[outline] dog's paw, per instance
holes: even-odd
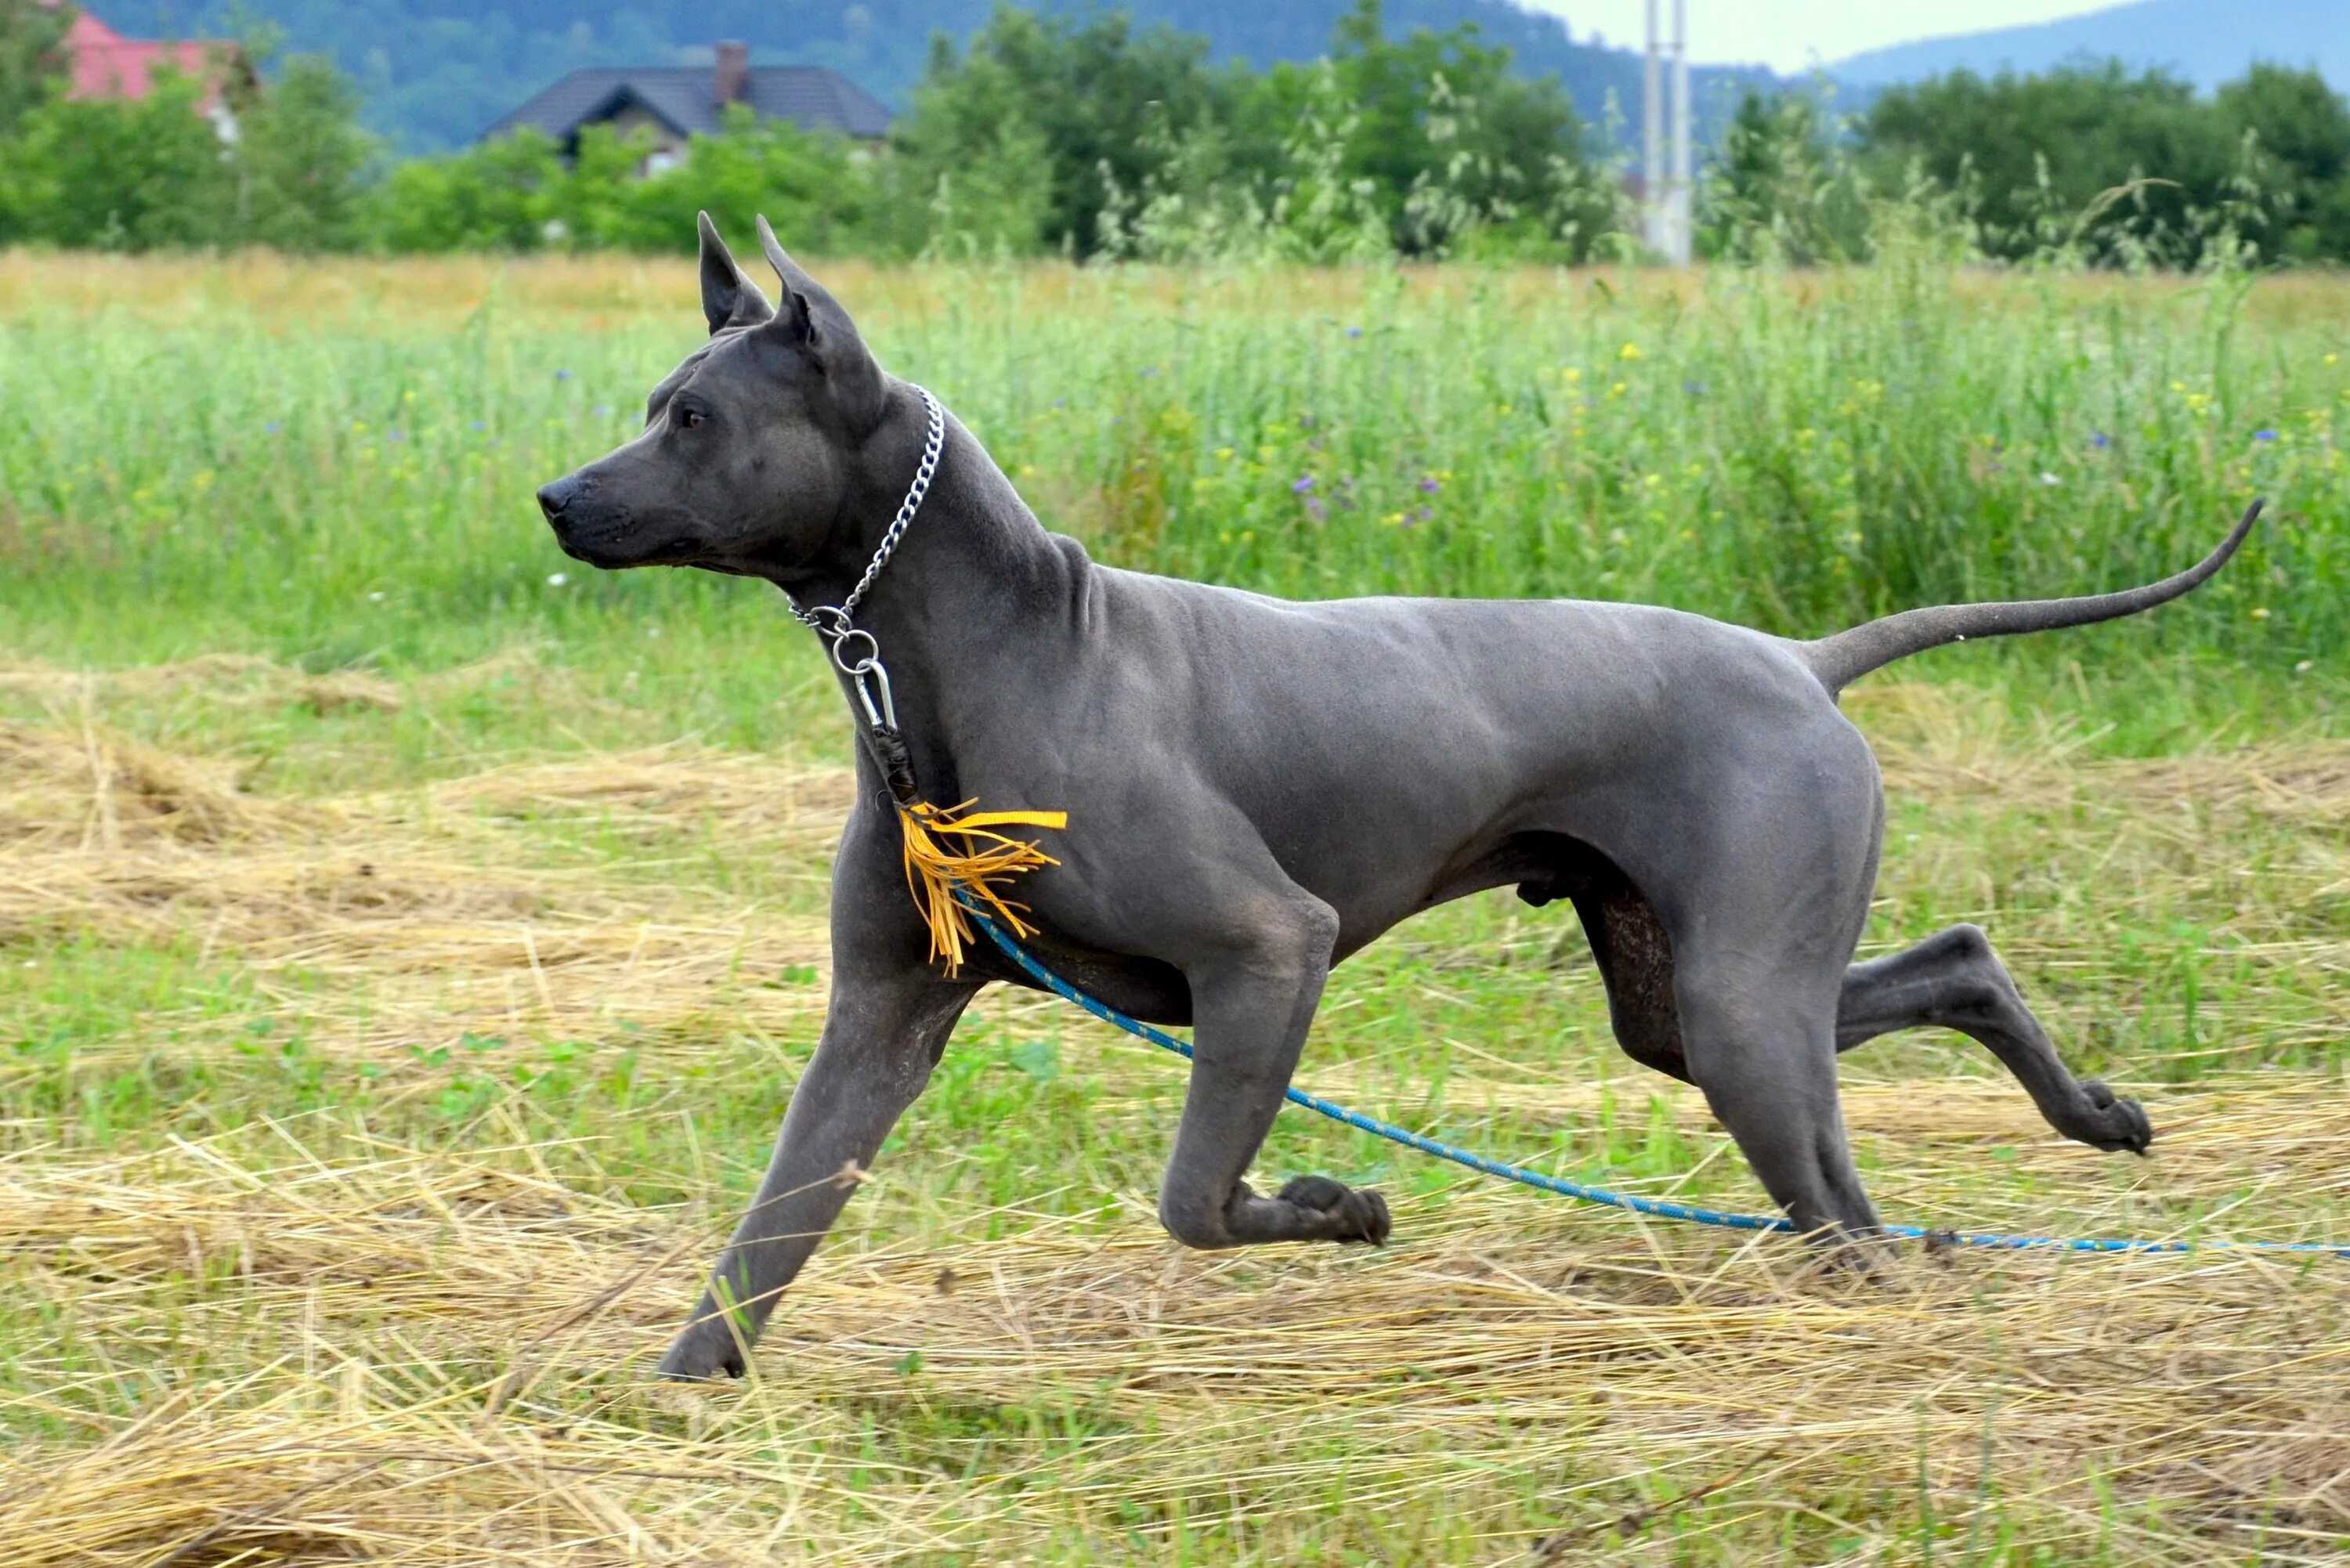
[[[746,1371],[740,1343],[723,1321],[712,1318],[690,1324],[672,1343],[658,1366],[655,1376],[666,1382],[713,1382],[723,1378],[742,1378]]]
[[[1299,1176],[1287,1181],[1277,1195],[1278,1200],[1323,1214],[1331,1224],[1326,1240],[1341,1242],[1361,1242],[1383,1247],[1391,1233],[1391,1219],[1384,1199],[1374,1190],[1351,1189],[1326,1176]]]
[[[2106,1151],[2127,1151],[2144,1156],[2154,1137],[2148,1117],[2138,1101],[2116,1096],[2102,1080],[2085,1080],[2081,1085],[2092,1109],[2082,1119],[2082,1127],[2069,1135],[2081,1141]]]

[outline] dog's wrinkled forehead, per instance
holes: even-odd
[[[747,337],[754,328],[740,327],[724,330],[688,354],[647,396],[646,418],[648,424],[659,418],[670,401],[715,354],[735,341]]]
[[[671,398],[690,379],[709,355],[711,345],[705,344],[691,352],[649,393],[646,402],[646,420],[649,424],[658,418]]]

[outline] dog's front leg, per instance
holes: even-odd
[[[749,1349],[785,1289],[825,1235],[897,1119],[923,1088],[956,1020],[979,985],[942,981],[921,966],[864,971],[851,956],[836,972],[830,1007],[818,1047],[793,1093],[770,1165],[754,1199],[719,1261],[693,1315],[660,1363],[660,1376],[696,1381],[743,1371]]]
[[[1223,933],[1213,951],[1184,966],[1194,1001],[1194,1058],[1184,1110],[1158,1205],[1168,1231],[1189,1246],[1211,1249],[1281,1241],[1386,1241],[1389,1229],[1388,1210],[1379,1195],[1315,1175],[1292,1179],[1274,1198],[1256,1194],[1243,1179],[1281,1106],[1324,987],[1337,932],[1337,917],[1326,906],[1299,892],[1281,906],[1260,912],[1244,934]]]

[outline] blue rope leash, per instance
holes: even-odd
[[[1793,1232],[1796,1227],[1783,1217],[1724,1212],[1568,1180],[1482,1156],[1352,1110],[1292,1086],[1284,1090],[1286,1100],[1357,1129],[1481,1173],[1575,1199],[1651,1216],[1735,1231]],[[1888,1234],[1936,1243],[2017,1251],[2054,1250],[2086,1252],[2178,1253],[2222,1251],[2350,1256],[2350,1244],[2314,1242],[2157,1241],[2134,1239],[2072,1238],[1934,1231],[1913,1225],[1884,1225]],[[1048,990],[1116,1028],[1190,1060],[1194,1054],[1191,1044],[1123,1013],[1069,984],[1023,949],[960,890],[957,900],[1005,955]]]

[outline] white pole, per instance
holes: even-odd
[[[1668,253],[1674,265],[1687,265],[1693,255],[1693,168],[1691,140],[1690,94],[1686,22],[1687,0],[1673,0],[1672,168],[1669,184],[1669,208],[1667,223],[1669,238]]]
[[[1643,106],[1643,182],[1642,200],[1646,239],[1651,249],[1661,254],[1669,249],[1665,200],[1665,168],[1663,75],[1661,67],[1659,0],[1646,0],[1647,29]]]

